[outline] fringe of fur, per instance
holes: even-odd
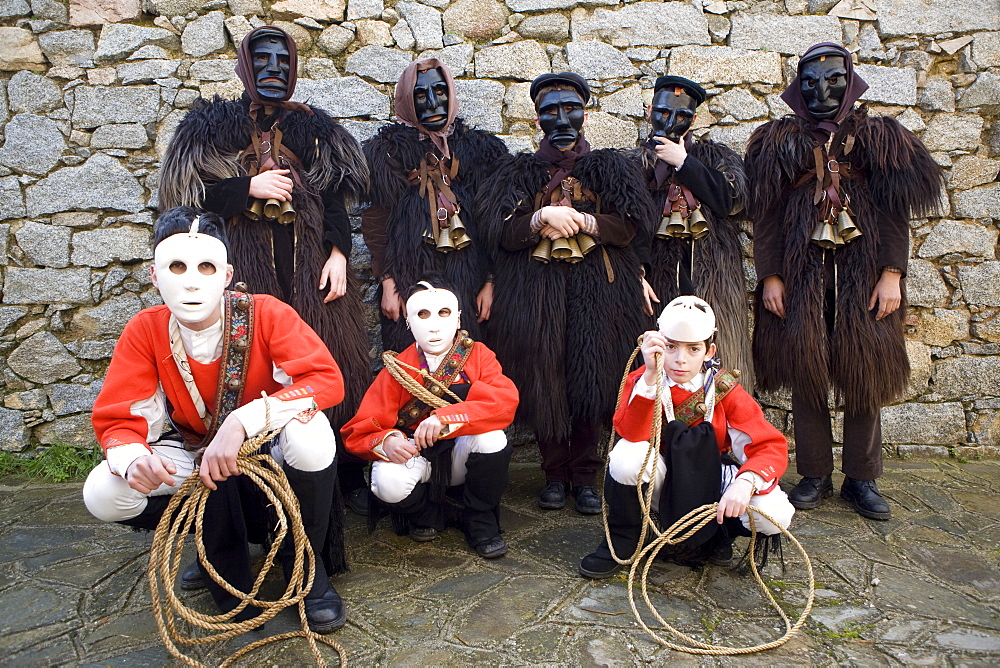
[[[651,238],[651,274],[646,278],[660,299],[660,305],[654,305],[655,315],[659,315],[665,305],[679,294],[678,265],[694,244],[692,278],[699,291],[699,295],[711,304],[716,313],[718,330],[717,341],[720,359],[727,368],[741,370],[741,384],[753,388],[754,371],[750,337],[748,287],[743,268],[743,257],[740,239],[741,217],[713,211],[706,206],[701,209],[711,230],[708,236],[696,241]],[[742,208],[747,201],[748,185],[741,158],[724,144],[700,139],[692,143],[688,153],[703,163],[728,175],[734,187],[734,200]],[[647,184],[652,179],[656,161],[655,153],[641,146],[629,154],[643,166]],[[656,226],[666,200],[666,189],[651,192]]]
[[[490,345],[521,393],[517,420],[534,428],[541,440],[568,439],[571,417],[592,421],[606,421],[613,411],[622,368],[647,322],[641,311],[641,291],[638,278],[638,261],[632,248],[605,247],[615,274],[615,282],[609,284],[601,249],[596,249],[575,265],[556,262],[545,264],[530,258],[530,249],[511,253],[500,247],[500,231],[514,214],[532,210],[535,196],[549,180],[546,164],[530,154],[519,154],[491,176],[482,200],[482,220],[489,248],[496,250],[496,288],[489,337]],[[640,224],[649,220],[652,209],[639,171],[619,152],[600,149],[579,160],[574,173],[584,186],[600,195],[604,211],[615,210]]]
[[[848,414],[873,413],[903,394],[910,374],[902,333],[906,308],[904,283],[902,307],[879,322],[867,306],[880,272],[878,253],[881,230],[906,227],[910,214],[926,215],[936,209],[942,182],[941,172],[917,138],[891,118],[869,118],[863,106],[846,119],[840,132],[853,131],[857,139],[849,161],[863,172],[863,177],[845,181],[862,237],[835,251],[825,251],[809,241],[816,220],[812,182],[793,190],[794,181],[813,167],[811,136],[800,119],[789,116],[756,129],[748,146],[746,166],[753,185],[752,209],[755,219],[778,216],[784,235],[785,320],[778,318],[762,307],[762,286],[758,286],[753,347],[759,389],[770,391],[786,386],[815,406],[825,406],[831,384]],[[826,291],[836,290],[835,317],[830,335],[827,322]],[[834,252],[836,284],[827,284],[825,253]]]

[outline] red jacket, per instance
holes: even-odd
[[[141,311],[128,322],[117,344],[101,391],[94,405],[92,420],[97,438],[103,449],[128,443],[147,443],[148,425],[145,417],[131,414],[132,403],[153,397],[160,384],[173,410],[171,417],[174,422],[203,435],[206,430],[178,370],[170,348],[168,327],[170,312],[166,306],[156,306]],[[289,305],[269,295],[254,295],[254,331],[242,400],[244,404],[259,398],[262,391],[282,400],[312,396],[321,410],[339,404],[344,398],[344,384],[338,365],[317,335]],[[189,359],[196,383],[209,411],[213,411],[220,359],[203,365]],[[292,377],[293,385],[284,387],[274,380],[272,363]]]
[[[504,375],[494,353],[482,343],[476,342],[463,371],[471,384],[465,401],[432,410],[443,424],[460,425],[450,433],[449,438],[504,429],[512,423],[518,403],[518,392],[512,381]],[[398,411],[413,397],[383,368],[365,395],[357,413],[341,430],[346,449],[359,457],[372,461],[382,459],[373,450],[392,432],[396,431]],[[397,357],[400,361],[415,367],[420,367],[416,344],[412,344]],[[406,373],[418,380],[418,374],[407,369]]]
[[[788,457],[787,439],[776,428],[767,421],[760,406],[740,385],[736,385],[715,407],[712,423],[720,453],[731,450],[731,442],[727,428],[731,427],[747,434],[752,441],[743,449],[746,459],[738,472],[750,471],[759,475],[766,481],[775,481],[783,475],[787,467]],[[644,374],[646,366],[642,366],[628,376],[621,402],[614,415],[614,428],[626,440],[636,442],[648,441],[651,435],[654,401],[639,394],[630,400],[636,381]],[[678,405],[693,394],[675,385],[670,387],[674,406]],[[700,418],[695,424],[702,423]]]

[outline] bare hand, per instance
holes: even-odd
[[[643,309],[644,313],[648,316],[654,315],[653,303],[659,304],[660,300],[651,286],[647,281],[645,277],[641,277],[641,281],[643,293],[644,304]]]
[[[171,474],[176,474],[176,468],[172,462],[153,453],[138,458],[127,468],[125,478],[130,487],[143,494],[148,494],[163,484],[170,486],[175,485]]]
[[[277,169],[262,172],[251,178],[250,183],[249,196],[261,199],[276,199],[282,201],[290,201],[293,187],[292,179],[286,176],[290,170],[286,169]]]
[[[347,259],[340,249],[334,246],[328,258],[321,271],[320,281],[318,289],[322,291],[329,284],[329,291],[323,301],[327,303],[341,297],[346,293],[347,279]]]
[[[725,517],[739,517],[747,512],[747,507],[751,498],[753,490],[752,484],[744,478],[736,478],[729,486],[719,502],[718,506],[717,519],[717,523],[723,523]]]
[[[883,272],[871,296],[869,304],[869,310],[873,310],[878,304],[878,311],[875,319],[880,320],[897,310],[901,306],[900,273]]]
[[[656,379],[656,354],[663,355],[666,349],[666,339],[658,330],[644,332],[642,342],[640,348],[646,368],[643,378],[648,386],[654,386]]]
[[[404,310],[404,304],[396,289],[395,281],[391,278],[387,278],[382,281],[382,287],[381,310],[386,317],[394,321],[398,321]]]
[[[782,279],[776,275],[765,277],[763,284],[762,300],[765,308],[772,313],[780,318],[784,318],[786,314],[784,304],[784,284]]]
[[[493,301],[494,287],[494,283],[487,281],[477,295],[476,304],[478,316],[477,317],[477,322],[482,322],[488,320],[490,316]]]
[[[231,414],[225,420],[213,439],[204,452],[200,466],[199,475],[204,485],[211,490],[217,490],[216,481],[224,481],[230,476],[240,475],[237,466],[237,458],[239,450],[247,436],[246,432],[241,422]]]
[[[386,456],[392,463],[403,464],[419,454],[419,449],[413,442],[398,435],[394,434],[385,439],[382,445],[382,449]]]
[[[656,144],[655,153],[658,159],[667,163],[676,168],[680,167],[686,159],[687,155],[683,142],[675,142],[664,137],[653,137]]]
[[[552,232],[545,234],[544,229],[542,233],[550,239],[567,238],[576,235],[580,230],[585,221],[582,213],[569,206],[546,206],[541,209],[541,220],[555,232],[554,237]]]
[[[417,446],[421,449],[428,448],[432,446],[439,440],[443,425],[440,420],[436,415],[432,414],[419,424],[414,432],[414,440]]]

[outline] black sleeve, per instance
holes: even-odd
[[[202,205],[204,209],[218,214],[223,218],[228,220],[244,211],[247,207],[249,198],[250,176],[244,176],[224,179],[206,187],[205,196]]]
[[[685,160],[681,169],[675,172],[676,178],[694,194],[696,198],[718,216],[727,216],[733,207],[733,199],[732,190],[728,180],[722,172],[706,165],[689,154]]]
[[[649,231],[642,224],[636,227],[636,233],[631,242],[631,245],[638,258],[640,263],[644,270],[646,276],[649,276],[651,272],[651,247]]]
[[[323,219],[323,237],[324,249],[328,254],[332,247],[338,248],[346,257],[350,258],[352,247],[350,220],[340,192],[329,188],[323,195],[324,210]]]

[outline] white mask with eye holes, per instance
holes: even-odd
[[[429,288],[415,293],[406,301],[406,320],[418,347],[426,354],[439,355],[446,352],[451,348],[460,325],[460,314],[457,297],[449,290],[434,288],[422,281],[419,285],[424,285]]]
[[[194,231],[172,235],[159,243],[154,250],[153,283],[158,289],[165,304],[180,323],[194,329],[199,329],[212,325],[219,316],[221,298],[231,279],[231,268],[228,264],[228,256],[224,244],[217,238]]]

